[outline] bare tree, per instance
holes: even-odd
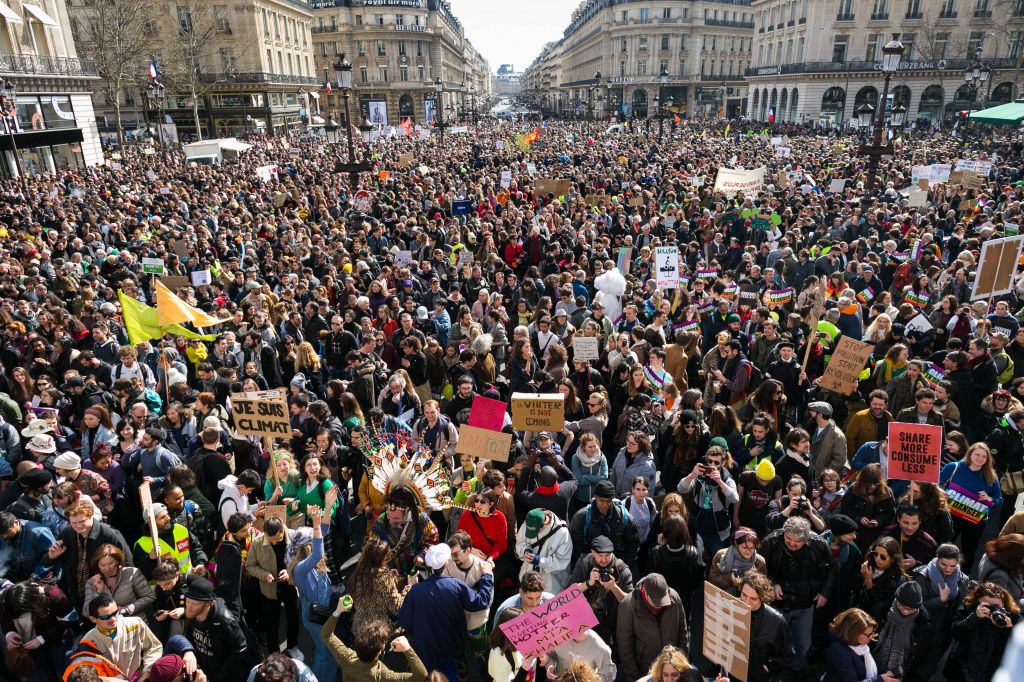
[[[199,115],[199,105],[201,100],[216,84],[227,80],[236,73],[235,62],[249,47],[234,35],[227,15],[220,14],[213,4],[206,0],[183,0],[177,3],[177,25],[174,30],[165,31],[163,40],[164,70],[171,90],[188,95],[191,103],[196,133],[199,140],[203,138]]]
[[[119,145],[124,144],[124,133],[121,115],[121,92],[135,82],[144,63],[146,50],[151,40],[149,18],[151,12],[150,5],[146,0],[97,0],[86,5],[81,14],[71,21],[73,36],[80,55],[93,59],[101,80],[98,89],[113,106]]]

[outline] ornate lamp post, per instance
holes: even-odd
[[[353,65],[344,58],[346,54],[342,53],[334,64],[334,71],[337,84],[342,93],[345,113],[345,126],[348,150],[348,164],[337,164],[335,170],[339,172],[348,172],[350,176],[350,182],[353,192],[359,188],[359,172],[372,170],[372,165],[368,163],[357,163],[355,159],[355,153],[349,104],[349,93],[352,87],[353,73]]]
[[[880,107],[877,115],[871,144],[862,145],[859,149],[859,153],[865,155],[868,159],[868,173],[865,185],[864,202],[868,203],[875,186],[881,158],[893,153],[891,144],[883,144],[883,133],[885,125],[885,112],[884,107]],[[882,48],[883,57],[881,67],[884,74],[884,88],[881,102],[887,101],[892,76],[897,71],[905,46],[899,41],[900,33],[894,33],[891,41]],[[856,114],[861,124],[865,126],[870,124],[875,108],[868,102],[857,109]]]

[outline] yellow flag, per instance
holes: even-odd
[[[200,335],[178,324],[173,324],[163,327],[159,325],[157,319],[158,315],[157,310],[141,302],[126,295],[119,289],[118,296],[121,305],[124,324],[130,340],[133,345],[149,340],[160,339],[166,334],[192,339],[211,341],[215,339],[215,335]]]
[[[199,328],[220,324],[224,321],[212,316],[186,303],[166,287],[158,278],[156,284],[156,297],[159,326],[164,327],[171,324],[190,322]]]
[[[726,138],[728,137],[731,124],[730,122],[725,128],[724,135],[725,139]]]

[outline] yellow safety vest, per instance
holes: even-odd
[[[189,573],[192,569],[190,554],[189,530],[181,524],[175,524],[171,527],[174,541],[174,547],[169,546],[163,538],[158,537],[160,555],[170,554],[178,563],[182,573]],[[153,542],[151,537],[147,535],[138,540],[136,545],[148,555],[153,549]]]

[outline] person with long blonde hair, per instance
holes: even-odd
[[[307,341],[300,342],[295,350],[294,369],[295,376],[302,374],[306,380],[306,388],[322,399],[326,396],[323,380],[323,373],[320,359],[311,343]]]

